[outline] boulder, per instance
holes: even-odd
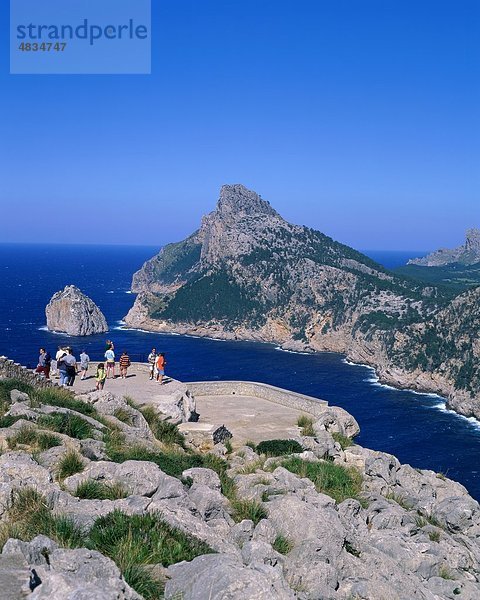
[[[90,298],[85,295],[74,285],[67,285],[64,290],[56,292],[52,297],[46,308],[47,327],[49,331],[63,332],[73,336],[83,336],[101,333],[108,331],[108,326],[105,317],[99,308]]]
[[[41,583],[28,598],[31,600],[72,600],[73,598],[93,600],[142,600],[140,596],[125,582],[118,568],[113,561],[98,552],[83,548],[74,550],[55,549],[49,556],[49,566],[39,566],[35,569]]]
[[[149,397],[147,401],[143,402],[142,406],[150,406],[154,408],[159,415],[175,424],[185,423],[198,421],[198,414],[196,411],[196,403],[193,395],[184,383],[174,380],[169,380],[166,384],[159,386],[155,394]],[[219,438],[218,442],[223,441]]]
[[[102,461],[92,462],[81,472],[64,479],[64,486],[67,491],[75,492],[79,484],[88,480],[93,480],[108,484],[117,483],[122,484],[129,495],[152,496],[160,486],[165,485],[171,480],[181,485],[178,480],[167,475],[154,463],[147,461],[128,460],[120,464],[107,461]]]
[[[350,438],[357,436],[360,432],[360,428],[355,418],[342,408],[338,407],[327,407],[321,414],[313,426],[316,433],[323,431],[327,431],[330,433],[339,433]]]
[[[166,585],[165,592],[165,600],[180,598],[184,600],[223,600],[227,598],[231,600],[293,600],[295,596],[294,592],[288,587],[279,570],[267,565],[256,562],[249,566],[245,566],[237,559],[229,555],[222,554],[199,556],[192,561],[177,564],[168,568],[168,574],[170,578]]]
[[[206,485],[208,487],[213,490],[220,491],[221,489],[221,484],[220,479],[217,473],[211,469],[199,467],[196,467],[185,470],[182,474],[182,478],[186,479],[189,478],[195,483]]]

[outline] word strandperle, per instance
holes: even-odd
[[[148,28],[144,25],[136,25],[132,18],[126,24],[114,25],[110,24],[101,26],[97,24],[91,24],[85,18],[79,26],[65,25],[39,25],[35,24],[21,25],[17,25],[17,39],[22,40],[72,40],[76,39],[81,40],[88,40],[90,45],[94,45],[95,42],[102,39],[113,40],[133,40],[135,39],[144,40],[148,38]]]

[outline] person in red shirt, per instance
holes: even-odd
[[[163,383],[163,379],[165,372],[165,368],[166,362],[164,353],[160,353],[157,358],[156,361],[156,378],[160,383],[161,384]]]

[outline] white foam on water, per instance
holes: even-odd
[[[222,342],[233,341],[221,338],[216,338],[191,334],[186,334],[172,333],[168,335],[182,335],[180,336],[196,339],[206,339],[217,342]]]
[[[296,351],[288,349],[283,348],[280,346],[276,346],[274,349],[278,351],[280,351],[292,354],[305,355],[312,355],[312,353],[308,352]]]
[[[347,360],[349,359],[343,358],[342,361],[343,363],[348,365],[351,366],[362,367],[374,370],[372,366],[370,365],[362,363],[357,363]]]
[[[128,294],[134,294],[134,292],[130,290],[126,290],[125,293]]]
[[[113,328],[115,330],[121,330],[127,332],[138,332],[142,333],[167,336],[168,335],[173,335],[177,336],[182,334],[156,331],[151,331],[138,328],[127,327],[123,325],[120,325]]]
[[[111,290],[106,293],[110,294],[114,294],[116,292],[113,290]]]
[[[63,332],[59,332],[51,330],[49,330],[47,326],[42,326],[37,329],[41,331],[46,331],[50,333],[51,334],[66,337],[68,338],[75,337],[68,334]]]
[[[480,421],[473,417],[467,417],[458,413],[451,409],[447,408],[445,400],[436,404],[430,407],[441,412],[447,414],[467,422],[475,429],[480,432]]]

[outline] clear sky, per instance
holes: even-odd
[[[7,1],[0,4],[0,241],[162,244],[181,239],[198,227],[201,215],[213,209],[222,183],[241,183],[257,191],[290,221],[313,227],[359,249],[430,249],[462,243],[466,227],[480,226],[480,35],[480,1],[466,0],[153,0],[153,75],[124,76],[47,76],[9,75]]]

